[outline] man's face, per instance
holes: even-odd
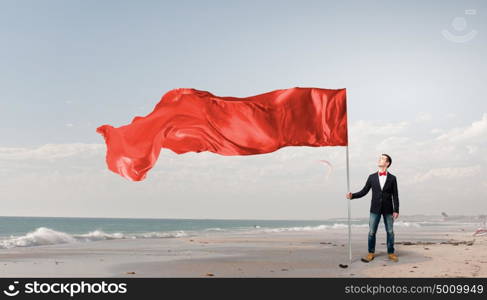
[[[388,158],[386,156],[382,155],[380,155],[379,158],[378,163],[378,167],[387,167],[389,163],[388,162]]]

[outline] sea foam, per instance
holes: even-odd
[[[131,234],[117,233],[106,233],[100,230],[91,231],[85,234],[70,234],[44,227],[39,227],[37,229],[22,236],[6,238],[0,240],[0,249],[5,249],[19,247],[27,247],[49,245],[84,242],[98,241],[102,240],[125,239],[156,238],[174,238],[187,236],[187,233],[183,231],[163,232],[152,232]]]
[[[348,223],[335,223],[330,225],[307,226],[293,227],[271,228],[266,228],[261,231],[268,232],[278,232],[301,231],[316,231],[334,229],[341,229],[348,228]],[[393,226],[404,227],[409,227],[418,228],[422,226],[416,222],[411,222],[395,221]],[[352,224],[351,227],[354,228],[368,228],[369,224]]]

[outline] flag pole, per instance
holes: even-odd
[[[349,261],[349,265],[351,269],[352,256],[351,239],[351,199],[348,199],[348,243]],[[350,189],[349,168],[349,148],[347,143],[346,150],[346,163],[347,183],[347,193],[350,193]]]

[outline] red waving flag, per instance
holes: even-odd
[[[177,153],[210,151],[222,155],[252,155],[272,152],[286,146],[348,146],[347,127],[346,89],[296,88],[277,90],[245,98],[216,96],[206,91],[187,88],[173,89],[166,93],[151,113],[144,117],[135,117],[131,124],[115,128],[109,125],[104,125],[97,128],[97,132],[103,135],[107,146],[106,162],[110,170],[128,179],[135,181],[143,180],[148,172],[154,165],[159,155],[161,147],[167,148]]]

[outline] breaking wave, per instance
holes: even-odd
[[[203,231],[225,231],[225,229],[216,227],[214,228],[208,228]]]
[[[107,233],[101,230],[96,230],[81,234],[72,234],[55,230],[45,227],[39,227],[33,231],[20,236],[0,237],[0,249],[7,249],[19,247],[28,247],[50,245],[110,240],[127,239],[146,239],[169,238],[178,238],[196,235],[199,233],[193,231],[189,232],[181,230],[157,232],[129,233],[122,233],[118,232],[112,233]],[[328,225],[306,226],[272,228],[255,225],[253,227],[225,228],[213,227],[204,229],[200,232],[210,233],[214,232],[218,233],[261,232],[267,233],[313,231],[340,229],[344,229],[348,228],[348,223],[336,223]],[[393,226],[415,228],[422,227],[418,222],[411,222],[395,221]],[[352,228],[368,228],[368,224],[363,223],[359,224],[352,224]]]
[[[297,227],[271,228],[266,228],[261,231],[268,232],[278,232],[301,231],[316,231],[332,229],[341,229],[348,228],[348,224],[344,223],[336,223],[332,225],[305,226]],[[409,227],[418,228],[422,226],[416,222],[411,222],[395,221],[393,226],[404,227]],[[369,224],[352,224],[352,228],[368,228]]]
[[[37,229],[22,236],[8,238],[0,240],[0,249],[6,249],[18,247],[27,247],[49,245],[84,242],[99,241],[103,240],[126,239],[157,238],[175,238],[187,236],[189,235],[183,231],[159,232],[151,232],[135,234],[113,233],[106,233],[100,230],[96,230],[85,234],[70,234],[43,227],[36,228]]]

